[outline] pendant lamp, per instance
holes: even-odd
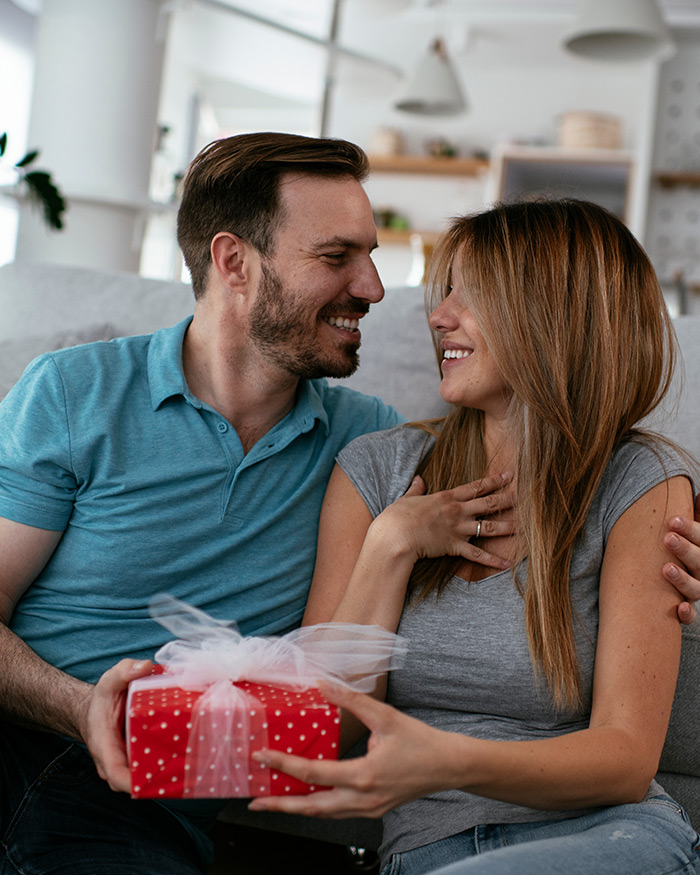
[[[448,56],[444,42],[439,38],[434,40],[426,54],[419,62],[413,74],[405,86],[401,94],[394,104],[396,109],[406,112],[425,115],[451,115],[466,111],[467,107],[465,96]]]
[[[573,26],[564,39],[564,48],[575,54],[594,59],[608,61],[635,61],[656,58],[660,60],[671,56],[676,50],[656,0],[579,0],[579,10]]]

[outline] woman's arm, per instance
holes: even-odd
[[[552,739],[517,742],[486,741],[433,729],[379,702],[371,702],[359,694],[344,693],[334,696],[341,706],[356,713],[372,732],[366,757],[342,762],[313,762],[268,751],[262,758],[269,764],[311,782],[329,784],[335,789],[301,798],[273,798],[255,801],[253,807],[332,817],[377,816],[403,802],[442,789],[458,789],[544,810],[563,810],[641,800],[657,770],[673,699],[680,652],[680,627],[676,615],[679,593],[663,579],[660,569],[669,556],[663,544],[666,518],[689,513],[692,502],[688,480],[677,477],[650,490],[622,515],[613,528],[605,552],[600,585],[600,622],[594,679],[593,704],[590,728]]]
[[[372,521],[372,516],[366,504],[343,470],[336,464],[331,475],[320,514],[316,561],[311,587],[302,625],[326,622],[331,620],[345,591],[358,557],[368,529]]]

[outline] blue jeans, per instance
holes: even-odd
[[[113,792],[97,774],[92,759],[84,748],[57,736],[0,723],[0,875],[150,875],[202,875],[203,865],[194,842],[177,818],[155,801],[133,800],[126,794]]]
[[[684,811],[668,796],[659,796],[639,804],[622,805],[594,811],[581,817],[558,821],[480,826],[421,847],[391,856],[381,875],[530,875],[692,875],[700,872],[700,839],[690,824]]]

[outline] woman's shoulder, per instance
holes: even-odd
[[[649,432],[634,432],[618,445],[613,454],[606,470],[608,478],[639,478],[643,481],[649,481],[651,485],[673,476],[686,475],[693,478],[695,466],[691,457],[681,448],[662,437]]]
[[[361,436],[355,439],[338,454],[337,462],[361,495],[375,516],[389,504],[403,494],[410,483],[419,463],[432,447],[435,439],[431,432],[407,424],[393,428]]]
[[[673,477],[684,476],[691,480],[695,492],[696,475],[692,461],[682,450],[671,443],[653,434],[635,433],[619,444],[613,453],[604,473],[596,498],[599,512],[606,521],[605,527],[608,531],[620,515],[651,488]]]
[[[407,456],[412,457],[416,455],[420,458],[432,448],[435,438],[432,433],[419,426],[412,424],[404,424],[390,428],[362,435],[351,441],[338,455],[339,460],[346,459],[374,457],[393,458],[400,456]]]

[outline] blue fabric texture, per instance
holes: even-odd
[[[301,383],[295,408],[245,455],[235,429],[217,412],[189,393],[182,368],[182,342],[190,320],[148,335],[65,349],[36,358],[0,406],[0,516],[36,527],[65,531],[49,564],[19,602],[10,627],[46,661],[90,683],[122,657],[148,657],[171,636],[148,616],[149,595],[167,591],[221,619],[237,621],[242,634],[282,634],[300,623],[313,570],[319,509],[337,451],[358,434],[394,425],[401,417],[379,400],[318,380]]]
[[[480,826],[404,853],[394,854],[382,871],[382,875],[517,875],[647,875],[692,875],[700,871],[700,839],[689,823],[684,811],[667,795],[661,794],[642,803],[604,808],[568,821],[540,821],[532,823],[499,824]]]

